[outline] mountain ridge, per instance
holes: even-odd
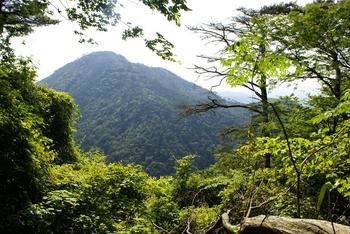
[[[174,160],[172,155],[180,157],[188,153],[192,153],[202,155],[197,161],[197,166],[201,168],[209,165],[213,160],[208,151],[217,145],[223,142],[216,136],[219,129],[228,125],[239,125],[245,121],[245,115],[241,112],[216,112],[215,114],[205,113],[179,120],[177,106],[197,103],[205,101],[210,92],[177,76],[173,73],[162,68],[148,67],[142,64],[131,63],[122,56],[111,52],[104,51],[91,53],[63,66],[46,79],[41,80],[39,84],[46,84],[51,88],[69,93],[79,106],[82,117],[78,120],[76,138],[81,144],[83,149],[88,150],[95,147],[100,148],[108,157],[110,161],[119,161],[140,163],[149,172],[153,175],[161,175],[173,173]]]

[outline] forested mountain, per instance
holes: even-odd
[[[329,233],[350,234],[350,30],[350,0],[318,0],[304,6],[288,3],[276,4],[256,9],[240,8],[230,21],[205,24],[191,28],[209,43],[214,41],[220,57],[200,56],[208,60],[205,67],[196,66],[198,74],[222,77],[233,88],[240,87],[254,93],[254,103],[230,103],[215,96],[207,97],[206,91],[189,83],[162,69],[129,63],[122,57],[109,52],[91,54],[65,66],[44,82],[68,92],[76,98],[82,113],[78,127],[88,129],[77,134],[81,143],[105,144],[122,153],[113,155],[118,161],[126,150],[130,150],[133,160],[141,162],[153,175],[168,172],[171,154],[181,158],[181,152],[196,151],[200,153],[216,142],[216,130],[226,124],[236,124],[244,120],[240,114],[219,112],[208,116],[203,114],[219,107],[250,110],[251,121],[237,129],[226,129],[227,140],[239,137],[240,142],[233,147],[217,147],[214,152],[216,162],[203,170],[196,170],[193,163],[199,159],[191,154],[175,161],[174,175],[156,177],[148,175],[139,165],[125,165],[119,162],[108,163],[106,156],[95,150],[83,152],[73,137],[79,109],[71,96],[34,83],[37,70],[30,58],[16,57],[12,42],[14,38],[29,35],[35,27],[58,23],[52,10],[53,1],[0,1],[0,217],[0,233],[100,233],[141,234],[216,233],[220,234],[275,233]],[[93,28],[104,31],[109,24],[114,25],[119,18],[115,0],[76,1],[67,9],[58,9],[69,21],[78,23],[81,30]],[[302,82],[306,80],[316,80],[321,91],[302,100],[292,95],[272,99],[270,91],[279,85],[289,85],[291,81]],[[185,0],[170,1],[141,1],[147,6],[179,24],[180,12],[188,10]],[[148,47],[164,59],[171,59],[173,45],[159,34],[156,40],[144,39]],[[143,36],[142,28],[135,27],[124,32],[123,37]],[[195,103],[184,110],[183,115],[191,117],[179,121],[177,105]],[[210,159],[203,156],[196,164],[205,165]],[[165,152],[154,150],[159,145]],[[111,133],[113,142],[107,145]],[[151,146],[153,139],[157,144]]]
[[[57,90],[67,92],[74,98],[80,109],[81,117],[78,121],[76,138],[84,150],[88,150],[95,147],[101,149],[108,157],[110,161],[136,162],[143,165],[148,172],[154,175],[169,174],[174,166],[174,157],[179,158],[189,153],[198,154],[197,164],[200,168],[207,166],[214,160],[209,152],[214,146],[222,143],[218,135],[220,128],[244,123],[247,119],[245,112],[239,109],[224,112],[199,114],[185,118],[178,118],[181,110],[178,106],[203,102],[207,100],[209,93],[208,91],[182,79],[174,74],[162,68],[153,68],[140,64],[131,63],[123,57],[112,52],[95,52],[66,65],[58,70],[54,74],[39,82]]]

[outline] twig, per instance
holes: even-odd
[[[326,148],[331,146],[335,143],[338,143],[335,141],[340,134],[342,132],[346,129],[344,128],[342,129],[336,133],[331,142],[319,148],[311,153],[305,158],[301,164],[301,169],[302,169],[308,159],[313,156],[317,153]]]
[[[170,234],[172,233],[163,228],[159,226],[152,221],[151,220],[152,225],[153,225],[157,228],[168,234]]]
[[[190,231],[190,225],[192,221],[192,214],[190,220],[189,218],[187,222],[187,226],[186,233],[188,234],[192,234]]]
[[[255,196],[258,192],[259,191],[261,186],[263,182],[263,181],[262,179],[258,187],[255,191],[251,196],[250,198],[248,210],[246,214],[245,219],[248,218],[249,218],[252,208],[252,206],[253,200]]]
[[[187,224],[185,229],[180,233],[183,234],[186,232],[188,234],[192,234],[190,231],[190,225],[192,221],[192,218],[193,210],[192,208],[192,213],[191,214],[187,220]]]
[[[293,166],[295,172],[297,176],[297,217],[300,218],[300,208],[301,204],[300,203],[301,197],[300,190],[301,178],[301,174],[298,168],[297,169],[296,161],[293,156],[290,144],[288,135],[282,120],[277,110],[274,105],[266,100],[264,101],[266,102],[271,106],[274,113],[277,118],[280,125],[282,129],[283,134],[286,140],[288,149],[288,153]]]

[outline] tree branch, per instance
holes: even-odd
[[[185,117],[189,116],[193,114],[206,112],[217,108],[222,108],[226,109],[231,108],[242,108],[247,109],[256,113],[262,114],[260,113],[263,113],[259,110],[251,106],[242,104],[225,104],[221,103],[216,99],[209,97],[208,96],[209,102],[199,104],[191,106],[183,106],[184,112],[183,110],[180,114],[181,117]]]
[[[222,223],[223,227],[228,231],[232,233],[236,233],[235,228],[236,230],[237,226],[232,225],[229,220],[229,214],[231,210],[229,210],[225,212],[221,215]]]
[[[345,126],[344,128],[337,132],[331,141],[331,142],[319,148],[312,152],[306,157],[305,158],[302,162],[301,165],[301,170],[305,164],[309,158],[310,158],[316,154],[317,153],[324,149],[333,145],[337,143],[336,141],[335,141],[340,134],[345,130]]]
[[[288,154],[292,163],[294,170],[297,176],[297,216],[299,219],[300,215],[300,202],[301,198],[300,189],[301,178],[301,174],[298,168],[297,167],[296,162],[293,156],[290,144],[288,135],[282,120],[277,110],[274,105],[266,100],[267,103],[271,106],[274,113],[282,129],[283,134],[286,140],[288,149]]]
[[[152,225],[156,227],[158,229],[164,232],[164,233],[171,234],[171,232],[159,226],[152,221],[151,220]]]

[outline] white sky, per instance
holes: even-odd
[[[197,25],[201,23],[216,22],[222,22],[226,21],[235,14],[235,10],[239,7],[258,8],[264,5],[285,2],[280,0],[194,0],[188,0],[188,4],[192,11],[183,13],[181,21],[182,26],[178,27],[173,23],[167,21],[163,16],[153,12],[143,5],[137,0],[119,0],[125,7],[119,10],[123,22],[129,22],[142,27],[150,38],[154,37],[155,32],[160,32],[175,45],[175,52],[181,64],[164,61],[146,48],[142,39],[133,39],[126,41],[121,40],[121,33],[126,27],[121,23],[115,27],[111,27],[108,32],[90,32],[89,36],[93,37],[99,44],[97,45],[82,44],[78,43],[78,39],[73,33],[75,26],[69,22],[63,22],[59,25],[44,27],[38,29],[28,37],[16,41],[14,45],[18,54],[32,57],[39,68],[38,76],[38,80],[42,79],[48,76],[63,65],[91,52],[96,51],[108,50],[124,56],[130,61],[144,64],[150,66],[163,67],[175,73],[185,79],[198,84],[204,87],[208,88],[216,82],[199,79],[189,68],[196,64],[203,64],[203,61],[198,59],[197,55],[215,51],[215,48],[209,47],[196,35],[186,29],[185,25]],[[297,4],[303,4],[313,1],[309,0],[298,0]],[[225,86],[220,89],[230,89]]]

